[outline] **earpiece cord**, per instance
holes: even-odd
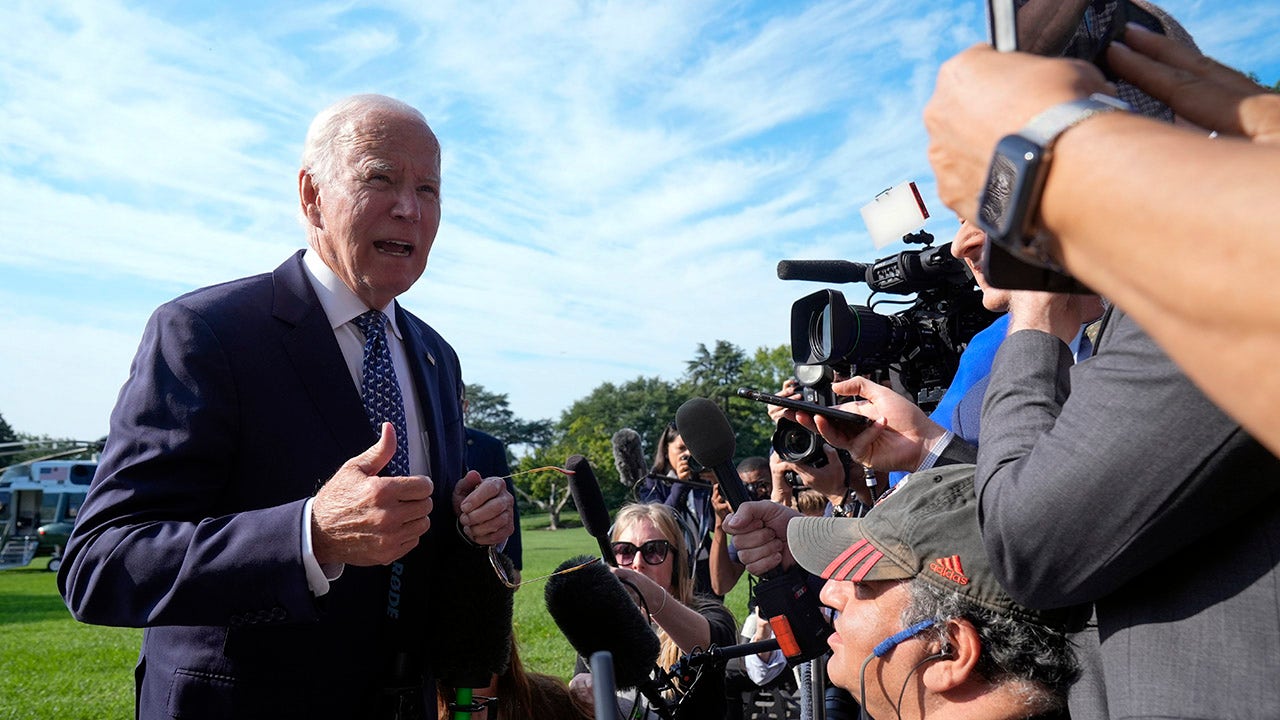
[[[950,653],[938,653],[926,657],[922,659],[912,667],[904,680],[895,709],[898,719],[901,720],[901,715],[900,711],[907,687],[911,676],[921,667],[926,663],[932,661],[947,658]]]

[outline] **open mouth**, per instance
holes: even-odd
[[[410,255],[413,249],[412,244],[391,240],[378,240],[373,243],[375,248],[381,253],[403,257]]]

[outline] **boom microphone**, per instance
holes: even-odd
[[[659,640],[622,584],[603,563],[594,562],[590,556],[579,556],[562,563],[546,584],[545,597],[547,610],[570,644],[581,657],[588,658],[598,652],[607,651],[612,655],[617,687],[624,689],[636,688],[648,682],[655,667],[660,650]],[[585,567],[569,572],[562,571],[585,563]]]
[[[625,485],[633,487],[646,478],[648,471],[641,445],[641,438],[638,432],[630,428],[621,428],[612,437],[611,443],[614,462],[618,472],[620,481]]]
[[[831,283],[843,283],[866,282],[869,265],[861,263],[839,260],[781,260],[777,266],[777,277],[782,280],[804,280]]]
[[[584,456],[576,454],[569,457],[565,464],[565,469],[570,472],[569,479],[569,489],[584,526],[589,535],[596,539],[605,562],[616,567],[616,562],[611,549],[609,539],[610,517],[599,484],[589,463]]]

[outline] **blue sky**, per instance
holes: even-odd
[[[789,304],[821,286],[776,280],[780,258],[875,259],[899,248],[874,249],[858,211],[882,189],[914,178],[933,215],[925,229],[948,241],[957,224],[935,196],[920,115],[942,60],[986,36],[983,3],[970,0],[845,0],[838,2],[523,2],[120,2],[116,0],[9,0],[0,11],[0,386],[0,413],[18,431],[84,438],[100,437],[146,320],[156,305],[190,289],[272,269],[305,242],[296,218],[296,167],[306,126],[317,110],[352,92],[382,92],[421,108],[444,144],[444,220],[425,276],[401,301],[443,333],[461,354],[466,379],[507,395],[522,418],[552,417],[602,382],[656,375],[676,379],[698,344],[724,338],[748,350],[787,343]],[[1274,83],[1280,76],[1280,4],[1266,1],[1174,0],[1165,3],[1208,53]],[[852,302],[866,292],[844,286]]]

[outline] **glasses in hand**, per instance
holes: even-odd
[[[631,565],[638,551],[646,563],[650,565],[659,565],[665,561],[672,546],[667,540],[655,539],[644,543],[638,547],[634,544],[629,542],[616,542],[611,545],[611,549],[618,564],[622,566]]]

